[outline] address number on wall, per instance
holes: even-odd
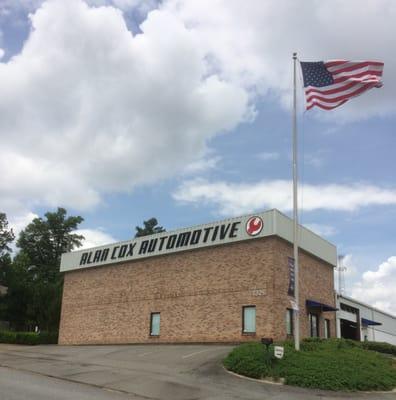
[[[265,294],[265,289],[254,289],[252,292],[253,296],[264,296]]]

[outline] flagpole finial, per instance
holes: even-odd
[[[297,52],[293,52],[293,58],[294,60],[297,59]]]

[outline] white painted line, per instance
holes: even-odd
[[[183,359],[185,359],[196,355],[199,354],[210,351],[214,350],[212,349],[206,349],[204,350],[192,353],[185,355],[182,356]]]
[[[155,353],[153,352],[148,352],[138,355],[138,357],[141,357],[151,354]]]

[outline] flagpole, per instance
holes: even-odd
[[[297,157],[298,153],[297,140],[297,108],[296,83],[297,53],[293,52],[293,120],[292,124],[293,138],[293,220],[294,224],[293,235],[293,251],[295,275],[294,288],[294,294],[296,306],[294,312],[294,335],[295,349],[300,351],[300,340],[299,317],[299,274],[298,251],[298,178]]]

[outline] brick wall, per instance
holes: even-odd
[[[83,269],[65,273],[65,277],[59,343],[64,344],[107,343],[203,342],[237,342],[268,337],[285,338],[285,313],[289,303],[287,295],[288,274],[287,259],[292,253],[292,246],[278,237],[267,237],[259,239],[230,244],[102,267]],[[308,322],[305,309],[305,299],[309,298],[334,305],[332,267],[308,254],[301,253],[301,283],[302,313],[301,332],[306,337],[308,330]],[[256,305],[256,336],[242,335],[242,309],[243,305]],[[150,312],[161,312],[160,337],[150,337]]]

